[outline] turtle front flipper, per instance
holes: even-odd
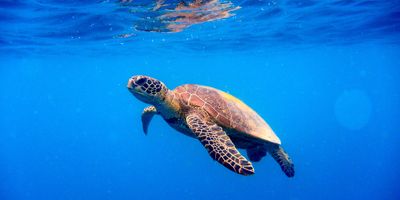
[[[147,135],[148,129],[149,124],[154,115],[159,114],[154,106],[148,106],[143,110],[141,118],[142,120],[142,125],[144,133]]]
[[[249,175],[254,174],[254,169],[251,162],[241,155],[239,151],[235,147],[233,143],[230,139],[226,134],[222,128],[213,122],[208,121],[196,114],[191,114],[186,117],[186,121],[189,127],[196,136],[207,150],[212,158],[216,160],[227,168],[239,174],[244,175]]]
[[[274,145],[270,150],[270,152],[275,161],[279,164],[282,170],[288,177],[292,177],[295,175],[294,166],[293,162],[292,161],[289,156],[280,145]]]

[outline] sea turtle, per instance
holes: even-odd
[[[210,87],[192,84],[187,84],[179,86],[173,90],[169,90],[162,81],[146,76],[138,75],[130,78],[127,85],[130,92],[138,99],[146,103],[151,105],[145,108],[142,114],[142,119],[143,131],[147,134],[149,124],[153,116],[158,114],[162,116],[169,125],[180,132],[193,138],[197,138],[206,149],[212,158],[220,163],[227,168],[241,175],[250,175],[255,173],[251,161],[255,162],[259,161],[269,152],[280,166],[284,173],[289,177],[294,177],[294,165],[286,152],[282,148],[280,140],[265,121],[254,111],[240,100],[227,93],[221,91]],[[236,148],[246,149],[250,161],[249,162]]]

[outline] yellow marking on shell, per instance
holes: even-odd
[[[274,132],[266,122],[251,108],[239,99],[225,92],[218,90],[217,90],[221,96],[225,99],[234,103],[238,108],[244,112],[245,118],[249,126],[253,128],[253,132],[249,134],[251,134],[277,144],[281,144],[281,142]]]
[[[221,95],[226,99],[234,102],[239,106],[241,106],[241,108],[246,109],[246,112],[249,108],[251,111],[251,108],[246,105],[239,99],[233,96],[232,95],[225,92],[219,91],[220,92],[220,96]]]

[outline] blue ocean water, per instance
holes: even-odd
[[[140,0],[103,1],[99,0],[71,1],[49,0],[0,0],[0,169],[0,200],[84,199],[312,199],[400,199],[400,189],[398,181],[400,177],[399,145],[400,137],[400,1],[348,0],[317,1],[307,0],[243,0],[239,1],[215,0],[210,1]],[[242,100],[257,111],[269,124],[276,133],[295,164],[296,176],[287,178],[270,155],[253,164],[256,172],[253,176],[243,176],[233,173],[211,159],[199,141],[174,131],[161,117],[155,117],[151,123],[148,136],[143,135],[139,116],[146,105],[133,97],[126,88],[127,79],[136,74],[144,74],[160,79],[171,89],[181,84],[192,83],[211,86],[226,91]]]

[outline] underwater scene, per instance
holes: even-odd
[[[231,200],[267,199],[310,200],[399,200],[400,194],[400,1],[357,0],[81,0],[0,0],[0,200],[118,200],[123,199],[142,200],[198,200],[202,199]]]

